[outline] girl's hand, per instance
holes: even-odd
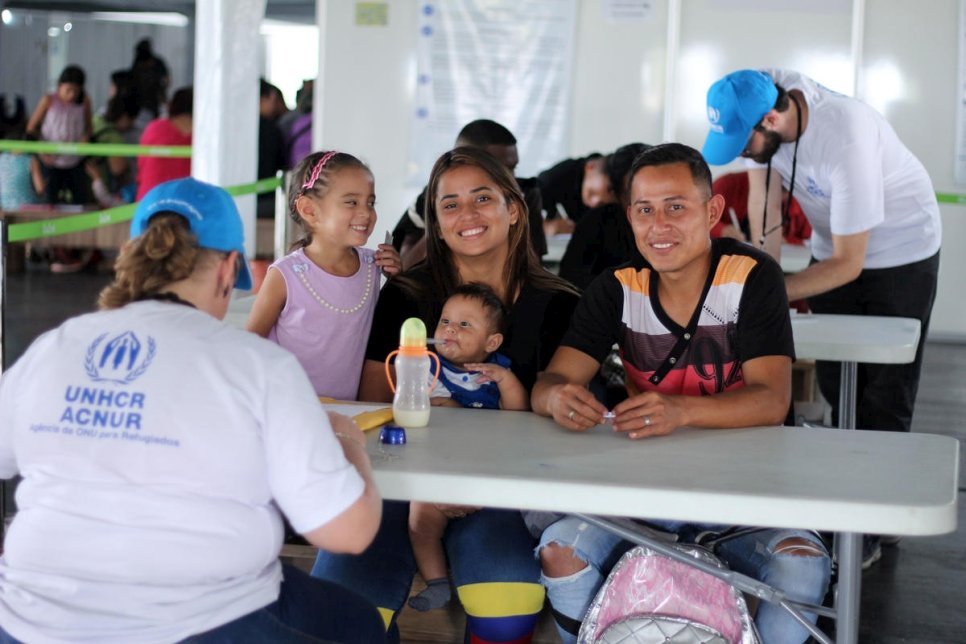
[[[493,382],[499,384],[506,376],[508,370],[494,363],[467,363],[462,366],[467,370],[481,373],[482,377],[478,380],[481,383]]]
[[[397,275],[402,269],[402,260],[397,250],[390,244],[384,244],[377,245],[377,250],[375,254],[375,263],[386,277],[391,277]]]

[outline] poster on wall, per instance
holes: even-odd
[[[567,156],[577,0],[522,0],[512,3],[485,0],[429,0],[419,3],[416,86],[407,183],[413,187],[425,185],[436,157],[453,146],[458,133],[465,124],[476,119],[491,119],[507,127],[516,138],[520,160],[516,176],[532,176]]]
[[[958,38],[959,42],[959,58],[957,83],[956,138],[955,150],[956,158],[954,163],[955,173],[955,182],[959,185],[966,185],[966,0],[961,0],[960,8]]]

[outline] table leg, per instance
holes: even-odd
[[[835,594],[835,606],[837,614],[836,644],[854,644],[858,643],[861,584],[862,533],[838,533],[836,541],[838,568],[838,582]]]
[[[856,429],[856,423],[857,391],[857,362],[841,362],[840,379],[839,418],[839,427],[845,429]]]

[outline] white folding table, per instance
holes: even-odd
[[[428,428],[410,429],[406,446],[388,448],[378,443],[378,432],[369,432],[367,446],[380,490],[385,498],[628,517],[813,529],[854,535],[864,533],[912,536],[942,534],[956,530],[959,445],[954,439],[937,435],[774,427],[731,430],[679,430],[670,436],[632,441],[602,425],[583,434],[570,432],[533,413],[434,408]],[[852,539],[838,542],[839,580],[836,602],[838,643],[851,644],[857,642],[861,559]]]
[[[796,357],[801,358],[841,362],[839,406],[839,428],[856,428],[857,380],[857,363],[896,364],[908,364],[915,359],[920,333],[920,323],[917,319],[894,317],[824,314],[796,314],[791,317]]]

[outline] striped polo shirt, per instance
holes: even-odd
[[[629,392],[656,391],[667,394],[706,395],[719,393],[743,386],[742,364],[757,357],[776,355],[795,357],[787,298],[781,268],[764,253],[731,239],[719,239],[712,242],[712,261],[703,294],[689,324],[694,332],[672,320],[665,312],[658,297],[659,274],[642,258],[605,271],[586,290],[574,313],[570,327],[561,344],[572,347],[601,362],[617,343],[627,375]]]

